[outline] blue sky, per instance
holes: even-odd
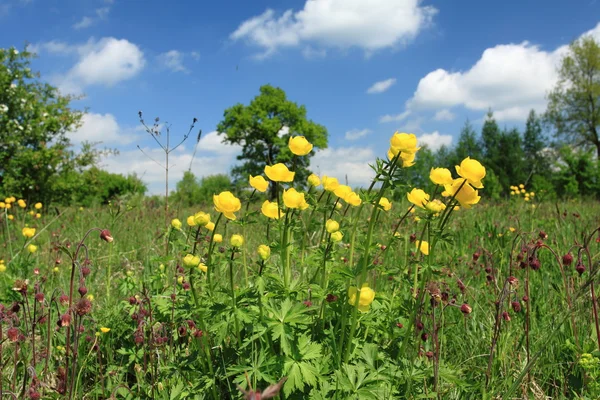
[[[309,118],[328,127],[330,149],[317,153],[312,163],[313,170],[343,178],[347,172],[350,184],[365,184],[371,175],[368,163],[385,154],[390,136],[397,130],[411,132],[434,148],[442,144],[453,144],[467,117],[478,127],[490,106],[502,126],[522,126],[529,109],[545,110],[545,93],[556,83],[556,66],[568,43],[586,33],[600,39],[600,3],[594,0],[550,1],[524,1],[310,0],[272,0],[201,2],[181,1],[85,0],[0,0],[0,46],[21,48],[28,42],[39,55],[32,67],[64,92],[82,95],[73,107],[89,110],[82,127],[71,135],[75,143],[85,140],[102,141],[104,146],[120,149],[120,155],[103,160],[103,167],[116,173],[136,172],[148,183],[151,193],[162,191],[163,171],[136,148],[138,144],[154,158],[161,159],[150,137],[139,126],[136,113],[141,109],[148,121],[157,116],[172,125],[173,138],[181,138],[194,116],[204,134],[191,170],[199,177],[229,171],[239,149],[221,144],[215,129],[225,109],[239,102],[247,103],[257,94],[260,86],[268,83],[283,88],[290,99],[306,106]],[[191,140],[171,155],[172,186],[189,166],[194,144]]]

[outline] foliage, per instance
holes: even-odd
[[[188,207],[200,204],[204,204],[212,201],[212,196],[223,191],[232,190],[232,183],[230,177],[225,174],[219,174],[202,177],[199,181],[192,172],[186,171],[181,181],[177,182],[176,189],[172,196],[174,201],[184,206]]]
[[[147,189],[146,185],[134,174],[126,177],[120,174],[110,173],[96,167],[92,167],[84,171],[80,176],[80,184],[73,191],[73,202],[87,207],[100,204],[106,204],[110,201],[126,195],[144,194]]]

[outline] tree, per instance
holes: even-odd
[[[482,161],[481,159],[482,153],[480,145],[477,139],[477,135],[472,125],[468,119],[464,125],[461,131],[457,145],[454,151],[454,158],[449,160],[451,165],[458,165],[464,158],[469,157]]]
[[[566,139],[568,143],[587,148],[595,148],[598,159],[600,159],[600,138],[599,134],[600,124],[600,45],[590,35],[574,41],[569,47],[568,53],[563,57],[558,70],[559,78],[558,83],[548,96],[549,103],[545,116],[546,122],[553,126],[557,137]]]
[[[0,144],[0,190],[7,195],[13,195],[37,201],[50,202],[64,197],[65,185],[71,180],[62,178],[82,172],[84,168],[97,162],[100,153],[95,151],[92,145],[84,145],[82,151],[77,153],[70,149],[70,142],[66,134],[79,126],[83,113],[70,109],[69,104],[72,98],[60,95],[56,88],[39,80],[40,75],[30,70],[30,60],[35,56],[27,50],[20,52],[14,48],[0,50]]]
[[[543,136],[541,122],[534,110],[531,110],[528,116],[525,129],[523,141],[523,152],[530,171],[533,173],[539,173],[543,172],[544,158],[542,152],[545,146],[545,141]]]
[[[297,175],[296,182],[304,182],[309,174],[308,168],[310,160],[316,149],[323,149],[327,147],[328,134],[325,127],[307,119],[305,107],[287,100],[285,92],[281,89],[268,85],[260,87],[260,94],[252,100],[248,106],[237,104],[225,110],[223,120],[217,125],[217,131],[225,136],[223,142],[231,144],[237,144],[242,146],[242,152],[237,158],[245,163],[233,168],[232,173],[236,181],[247,180],[249,174],[254,176],[262,174],[266,164],[286,163],[290,168],[293,164]],[[289,138],[295,135],[302,135],[314,145],[313,151],[304,157],[295,157],[287,146]],[[272,184],[271,197],[275,196],[274,188]]]

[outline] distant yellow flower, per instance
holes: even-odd
[[[353,206],[359,206],[362,202],[361,198],[360,197],[357,193],[353,192],[350,192],[343,200],[347,203]]]
[[[259,175],[254,177],[251,174],[249,177],[249,183],[252,187],[258,191],[263,193],[267,190],[269,183],[264,177]]]
[[[6,203],[4,202],[0,202],[0,209],[2,209],[6,207]]]
[[[519,189],[524,189],[525,188],[524,184],[519,184],[518,188],[519,186]]]
[[[7,209],[13,208],[12,207],[11,203],[6,203],[5,206],[6,210]]]
[[[213,231],[215,227],[215,223],[214,222],[210,222],[205,225],[206,230]]]
[[[270,202],[269,200],[265,200],[262,205],[261,207],[261,211],[266,217],[274,219],[278,219],[286,215],[284,213],[280,210],[279,209],[278,204],[275,202]]]
[[[10,214],[6,217],[10,220],[13,220],[14,218],[15,217],[11,214]]]
[[[201,271],[206,273],[208,269],[208,268],[205,264],[201,262],[202,263],[199,263],[197,268]]]
[[[415,244],[416,244],[416,248],[420,250],[420,252],[424,254],[425,255],[429,255],[429,243],[426,241],[416,241]]]
[[[304,156],[311,152],[314,146],[303,136],[296,136],[294,137],[290,137],[288,145],[292,153],[299,156]]]
[[[195,219],[193,215],[187,217],[186,221],[188,225],[188,226],[193,227],[191,226],[196,226],[196,224]]]
[[[440,185],[451,184],[453,180],[452,176],[451,171],[445,168],[432,168],[430,172],[430,179],[434,184]]]
[[[198,266],[200,262],[200,258],[199,257],[192,254],[187,254],[183,259],[183,263],[185,267],[192,268],[193,268]]]
[[[0,263],[0,273],[1,273],[5,272],[7,268],[5,264],[4,263]]]
[[[533,192],[529,192],[529,196],[532,197],[536,196],[535,195],[535,192],[531,191]]]
[[[106,333],[110,332],[111,328],[105,327],[101,327],[100,330],[102,333]]]
[[[221,234],[214,234],[213,241],[216,243],[221,243],[223,240],[223,238]]]
[[[511,232],[515,232],[516,229],[513,227],[509,227],[509,231]]]
[[[295,176],[295,172],[290,171],[284,163],[278,163],[272,166],[265,166],[264,171],[269,179],[275,182],[292,182]]]
[[[178,275],[177,281],[179,284],[183,284],[184,280],[184,277],[180,275],[179,277]]]
[[[22,235],[27,238],[32,238],[35,234],[37,229],[33,228],[24,227],[22,230]]]
[[[328,233],[333,233],[339,230],[339,223],[336,221],[332,219],[330,219],[326,221],[326,229]]]
[[[210,214],[200,211],[195,214],[194,217],[195,224],[199,225],[200,226],[206,226],[210,222],[211,218]]]
[[[379,201],[379,205],[383,208],[384,211],[388,211],[391,210],[392,206],[392,204],[386,197],[382,197]]]
[[[460,166],[455,166],[458,175],[465,179],[475,188],[483,188],[481,181],[486,175],[486,170],[479,161],[467,157],[461,162]]]
[[[358,310],[362,312],[368,312],[373,301],[375,297],[375,292],[369,287],[368,283],[364,283],[361,288],[360,293],[356,287],[350,287],[348,290],[348,304],[355,307],[358,299],[358,302]],[[357,300],[357,293],[359,295]]]
[[[95,299],[93,294],[89,294],[85,297],[91,302],[95,301],[93,300]]]
[[[7,198],[6,197],[4,201],[6,204],[10,204],[11,203],[11,199],[8,197]]]
[[[478,195],[478,191],[474,189],[469,185],[465,181],[464,183],[465,179],[459,179],[461,178],[453,180],[455,181],[450,185],[445,185],[445,191],[441,194],[444,196],[455,196],[456,200],[458,200],[461,206],[468,209],[473,205],[478,203],[480,200],[480,196]]]
[[[54,267],[53,270],[54,273],[58,273],[59,272],[59,268],[58,267]]]
[[[425,208],[425,204],[429,201],[430,196],[426,192],[421,189],[415,188],[413,188],[410,193],[407,193],[407,197],[408,201],[415,205],[424,209]]]
[[[41,209],[43,206],[41,202],[37,202],[36,204],[35,202],[34,208],[37,210]]]
[[[336,210],[340,210],[343,206],[342,205],[338,200],[337,202],[336,200],[335,205]]]
[[[231,236],[230,240],[230,244],[234,247],[240,247],[244,244],[244,240],[243,236],[238,234],[235,234]]]
[[[18,206],[21,208],[26,208],[26,203],[23,199],[19,199],[17,202]]]
[[[343,233],[342,232],[338,230],[338,231],[331,233],[331,239],[333,242],[337,242],[341,241],[343,237]]]
[[[520,191],[522,194],[526,193],[526,190],[525,189],[521,189]]]
[[[332,192],[340,185],[337,178],[333,177],[329,177],[325,175],[322,178],[322,183],[325,190],[328,191]]]
[[[16,201],[16,198],[13,196],[10,197],[10,202],[13,203]]]
[[[321,184],[321,180],[320,179],[317,175],[313,174],[312,174],[307,178],[309,185],[316,187],[320,185]]]
[[[346,185],[338,185],[333,192],[334,192],[335,195],[340,198],[343,199],[352,191],[351,187]]]
[[[35,253],[37,251],[38,247],[36,245],[32,244],[30,244],[29,246],[28,244],[27,250],[31,253]]]
[[[293,188],[284,191],[283,196],[283,200],[286,207],[288,208],[304,210],[304,209],[308,208],[308,203],[306,202],[304,193],[298,192]]]
[[[37,219],[41,218],[41,214],[40,213],[36,213],[35,216],[36,220]]]
[[[182,224],[180,220],[176,218],[171,220],[171,226],[175,229],[180,230],[182,226]]]
[[[213,200],[216,211],[221,213],[227,218],[231,220],[236,220],[235,212],[239,211],[241,208],[241,204],[240,200],[236,197],[229,191],[225,191],[217,195],[213,195]]]
[[[262,260],[266,260],[270,257],[271,251],[270,247],[268,245],[262,244],[258,247],[257,251],[259,255]]]
[[[29,215],[34,216],[35,215],[35,211],[34,210],[30,210],[28,213]]]

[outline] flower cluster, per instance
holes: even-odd
[[[520,184],[517,186],[510,186],[510,195],[513,196],[523,196],[523,200],[527,202],[531,201],[535,196],[535,192],[531,191],[527,192],[524,184]]]
[[[14,214],[11,214],[12,209],[16,210],[23,209],[23,210],[27,208],[27,202],[23,199],[17,199],[15,196],[5,197],[4,201],[0,201],[0,209],[4,209],[8,220],[14,220],[15,216]],[[36,202],[32,209],[27,212],[32,217],[38,219],[42,216],[40,212],[43,206],[41,202]]]

